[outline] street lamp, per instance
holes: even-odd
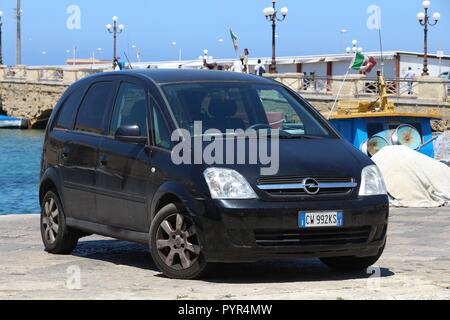
[[[431,5],[431,1],[425,0],[422,4],[425,12],[419,12],[417,15],[417,19],[420,25],[424,27],[424,54],[423,69],[422,76],[429,76],[428,61],[428,27],[433,26],[437,24],[441,17],[440,13],[437,12],[432,15],[433,22],[430,21],[430,17],[428,11]]]
[[[346,49],[346,53],[348,54],[352,54],[350,53],[356,54],[357,52],[361,53],[363,50],[363,48],[362,47],[358,47],[358,42],[357,40],[353,40],[352,43],[352,47],[347,47]]]
[[[268,7],[263,10],[263,13],[266,18],[266,20],[272,22],[272,62],[269,68],[269,73],[277,73],[276,62],[276,23],[284,20],[288,14],[288,8],[286,7],[281,8],[279,12],[276,9],[276,4],[277,0],[272,0],[272,7]],[[280,19],[278,13],[282,14]]]
[[[348,30],[346,29],[341,29],[340,32],[340,49],[343,49],[344,43],[343,45],[344,41],[344,37],[347,32],[348,34]]]
[[[93,68],[95,64],[96,56],[95,51],[92,51],[92,68]],[[103,49],[103,48],[100,47],[95,50],[97,50],[99,54],[97,55],[99,56]]]
[[[114,43],[113,56],[113,70],[116,66],[117,54],[117,35],[122,33],[124,29],[125,28],[123,24],[117,25],[118,17],[116,16],[112,16],[113,24],[107,24],[106,27],[109,33],[113,34]]]
[[[178,54],[179,53],[178,57],[179,59],[177,60],[181,61],[182,59],[182,49],[180,46],[179,50]],[[177,42],[174,41],[171,43],[173,47],[176,47],[177,46]]]
[[[135,50],[136,50],[136,58],[138,63],[142,62],[141,61],[141,51],[140,47],[139,47],[136,45],[132,45],[132,49]]]
[[[205,61],[209,60],[213,60],[213,56],[208,56],[209,51],[208,49],[204,49],[203,52],[203,56],[200,55],[199,58],[199,60],[205,60]]]
[[[2,28],[3,20],[2,22],[3,13],[4,12],[0,11],[0,66],[3,65],[3,61],[2,48]]]

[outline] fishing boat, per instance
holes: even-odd
[[[0,115],[0,129],[27,129],[29,126],[29,120],[24,118],[19,118],[11,117],[3,115]]]
[[[438,113],[432,112],[426,113],[404,112],[396,111],[393,103],[388,101],[388,97],[386,84],[382,76],[378,75],[379,96],[375,101],[345,100],[339,102],[337,111],[330,116],[330,121],[341,134],[344,138],[369,156],[373,156],[384,147],[390,145],[405,145],[434,159],[434,147],[432,143],[435,139],[432,132],[431,120],[441,118]]]

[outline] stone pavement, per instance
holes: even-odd
[[[0,299],[225,299],[385,299],[450,299],[450,208],[434,209],[392,209],[388,244],[384,255],[375,268],[370,269],[369,273],[349,274],[339,274],[329,269],[317,260],[297,260],[261,262],[256,264],[222,265],[209,277],[200,281],[183,281],[166,279],[157,271],[146,247],[96,236],[82,239],[73,255],[65,256],[56,256],[45,253],[40,240],[38,215],[0,216]]]

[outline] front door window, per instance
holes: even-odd
[[[120,87],[115,103],[111,125],[110,131],[110,135],[114,135],[120,126],[138,125],[141,131],[141,136],[147,136],[147,120],[148,116],[145,90],[137,85],[129,83],[123,83]]]

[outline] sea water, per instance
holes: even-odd
[[[39,213],[38,191],[40,163],[44,131],[36,130],[12,130],[0,129],[0,215],[11,214],[18,214]]]

